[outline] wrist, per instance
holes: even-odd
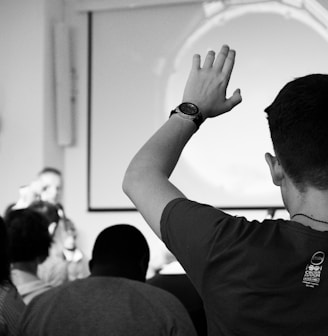
[[[170,118],[172,115],[176,115],[183,119],[193,122],[195,125],[197,130],[203,122],[204,118],[202,114],[197,105],[189,102],[183,102],[173,110],[171,111]]]
[[[179,113],[173,113],[173,111],[171,111],[169,118],[170,119],[174,119],[175,124],[177,124],[181,125],[181,127],[185,128],[188,126],[189,129],[189,126],[192,130],[194,134],[198,129],[197,125],[193,122],[193,120],[186,118],[181,114]],[[185,126],[186,124],[187,126]]]

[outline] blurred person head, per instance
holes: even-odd
[[[36,201],[35,201],[30,204],[29,208],[42,214],[45,216],[48,222],[48,228],[50,235],[54,235],[60,219],[58,206],[52,203],[40,200]]]
[[[38,180],[40,184],[40,200],[56,204],[60,202],[62,189],[63,185],[62,176],[61,172],[57,169],[52,167],[45,167],[38,175]]]
[[[0,285],[7,281],[10,281],[10,262],[8,246],[8,237],[6,228],[4,220],[0,216]]]
[[[51,243],[51,237],[48,230],[48,221],[44,215],[28,208],[24,209],[14,210],[9,212],[5,219],[9,240],[9,251],[11,263],[32,262],[42,263],[48,256]]]
[[[97,236],[92,252],[92,258],[89,263],[90,271],[92,276],[116,276],[144,282],[146,277],[150,254],[148,243],[142,233],[132,225],[124,224],[118,224],[105,229]]]

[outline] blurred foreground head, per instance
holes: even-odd
[[[5,220],[7,228],[9,240],[9,250],[11,261],[12,263],[31,262],[42,263],[48,255],[51,242],[51,237],[48,230],[48,221],[45,216],[31,209],[27,208],[25,209],[13,210],[6,216]]]
[[[132,279],[134,280],[145,281],[150,255],[148,243],[142,233],[132,225],[124,224],[118,224],[105,229],[97,236],[92,253],[92,258],[89,264],[92,277],[93,276],[114,276]]]

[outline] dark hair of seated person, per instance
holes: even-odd
[[[51,238],[48,229],[48,220],[44,215],[28,208],[15,210],[9,212],[5,219],[9,238],[9,248],[10,258],[12,263],[25,262],[36,260],[41,263],[45,260],[48,255],[51,242]]]
[[[10,275],[10,263],[8,245],[8,237],[6,228],[5,223],[2,217],[0,217],[0,285],[4,284],[6,282],[11,282]]]
[[[57,205],[54,204],[46,201],[45,201],[40,200],[32,202],[29,206],[29,208],[45,215],[46,219],[47,218],[49,223],[58,222],[60,218],[58,213],[58,209]]]
[[[92,253],[92,257],[89,264],[91,276],[108,276],[121,277],[144,282],[146,277],[150,254],[148,243],[142,233],[132,225],[124,224],[120,224],[108,227],[101,232],[96,239]]]
[[[54,224],[54,228],[50,234],[54,235],[60,219],[59,213],[60,207],[52,203],[45,201],[39,200],[37,201],[32,202],[28,208],[32,210],[36,211],[42,214],[46,217],[48,221],[48,225],[50,225]]]

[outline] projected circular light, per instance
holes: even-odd
[[[278,2],[237,5],[238,1],[234,1],[235,6],[229,6],[229,1],[204,4],[206,20],[185,42],[176,54],[173,71],[168,81],[166,96],[167,111],[181,102],[183,88],[190,69],[192,54],[201,53],[203,59],[209,49],[217,49],[223,44],[229,44],[238,51],[234,72],[230,82],[228,96],[238,87],[242,89],[243,103],[227,114],[205,122],[183,152],[179,165],[183,167],[181,172],[177,166],[177,174],[190,174],[191,179],[185,178],[186,182],[180,189],[197,193],[197,183],[204,184],[215,193],[219,190],[222,197],[218,202],[227,204],[236,203],[236,199],[243,199],[250,204],[281,204],[279,191],[272,187],[269,172],[263,157],[265,152],[273,152],[264,109],[273,99],[284,84],[296,77],[315,72],[326,72],[328,55],[328,33],[323,24],[327,17],[321,14],[321,18],[317,20],[312,12],[299,1],[293,3],[299,5],[294,7]],[[311,1],[313,11],[318,10]],[[210,199],[218,197],[214,194]],[[190,185],[190,180],[195,182]]]

